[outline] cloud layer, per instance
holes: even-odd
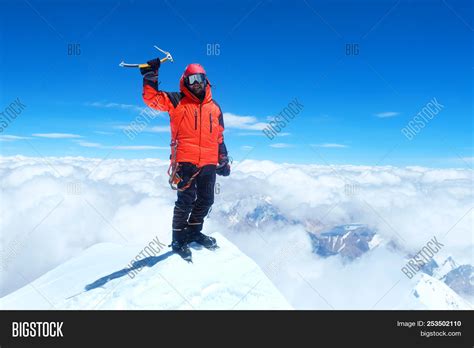
[[[472,171],[461,169],[434,169],[419,167],[393,167],[297,165],[249,160],[234,164],[232,176],[225,178],[219,177],[214,208],[206,221],[205,230],[209,233],[219,231],[255,260],[296,308],[403,308],[403,302],[413,285],[400,271],[407,252],[416,252],[435,235],[445,246],[442,252],[455,258],[458,263],[473,263],[472,216]],[[0,173],[2,189],[2,283],[1,296],[14,290],[96,243],[106,241],[127,244],[144,244],[156,234],[166,243],[170,240],[171,220],[176,193],[168,188],[166,171],[169,162],[152,159],[134,160],[106,160],[77,157],[49,158],[14,157],[0,157]],[[354,222],[368,224],[386,243],[347,265],[339,257],[321,258],[313,253],[308,231],[318,233],[337,225]],[[396,242],[399,249],[388,248],[390,240]],[[393,287],[388,295],[383,295]]]

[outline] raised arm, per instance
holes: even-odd
[[[143,91],[142,95],[144,102],[150,107],[162,111],[166,111],[168,112],[176,106],[181,98],[180,93],[174,92],[166,92],[158,90],[158,71],[161,63],[159,58],[146,62],[150,67],[139,69],[143,76]]]

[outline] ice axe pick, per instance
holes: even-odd
[[[165,57],[161,59],[160,60],[161,63],[164,63],[166,61],[174,62],[172,55],[168,52],[163,50],[157,46],[155,44],[154,48],[165,54]],[[142,64],[134,64],[126,63],[123,61],[118,65],[121,67],[131,67],[146,68],[151,66],[146,63]]]

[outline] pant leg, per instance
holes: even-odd
[[[196,199],[196,177],[185,191],[177,191],[177,200],[175,203],[172,226],[173,232],[173,240],[183,240],[185,237],[183,230],[188,225],[188,218]],[[186,185],[191,177],[197,169],[197,167],[189,163],[182,163],[178,173],[183,180],[178,184],[178,188],[181,188]]]
[[[202,168],[200,173],[196,179],[196,185],[197,197],[192,209],[189,219],[189,226],[193,232],[199,232],[202,230],[204,218],[205,218],[214,202],[214,188],[216,180],[216,165],[207,165]]]

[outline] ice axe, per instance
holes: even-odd
[[[154,48],[165,54],[165,57],[161,59],[160,60],[161,63],[164,63],[166,61],[174,62],[172,55],[168,52],[161,49],[155,45]],[[151,66],[146,63],[142,64],[132,64],[126,63],[123,61],[118,65],[121,67],[131,67],[146,68]]]

